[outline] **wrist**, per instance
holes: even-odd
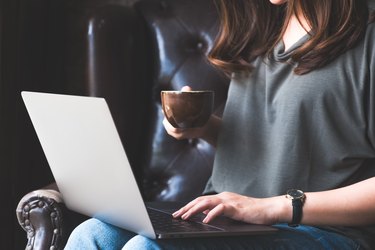
[[[269,218],[268,219],[265,224],[272,224],[290,222],[292,218],[292,210],[291,206],[290,201],[283,196],[274,196],[276,197],[272,197],[263,199],[262,207],[264,208],[261,210],[266,212],[266,218]]]
[[[290,200],[285,198],[285,195],[281,195],[283,196],[279,196],[275,197],[276,202],[274,203],[276,204],[275,211],[275,219],[277,223],[288,223],[291,221],[292,221],[293,212],[293,208]]]
[[[211,116],[206,124],[201,128],[200,135],[199,137],[204,140],[211,144],[211,145],[216,146],[217,139],[220,128],[221,122],[221,118],[218,117],[214,115],[211,115]]]

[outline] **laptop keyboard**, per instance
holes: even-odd
[[[192,218],[187,221],[180,219],[175,219],[169,214],[156,210],[148,208],[148,212],[153,225],[155,230],[162,232],[181,232],[212,231],[223,231],[221,229],[197,222],[201,220],[198,217]]]

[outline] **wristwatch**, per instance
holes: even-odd
[[[305,199],[305,195],[303,191],[296,189],[291,189],[286,192],[286,198],[290,199],[292,201],[293,211],[292,221],[288,225],[292,227],[297,227],[300,223],[302,219],[302,209]]]

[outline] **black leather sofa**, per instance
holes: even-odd
[[[163,117],[160,104],[160,90],[179,90],[183,85],[189,85],[194,89],[211,89],[215,91],[215,112],[220,115],[225,103],[229,80],[207,63],[206,56],[214,41],[218,27],[217,11],[212,0],[140,0],[130,7],[120,1],[87,1],[83,4],[76,4],[72,1],[65,5],[64,40],[64,52],[65,82],[64,91],[68,94],[73,94],[105,97],[108,102],[143,196],[146,201],[162,201],[190,200],[201,193],[211,172],[215,149],[202,140],[177,140],[167,135],[162,124]],[[28,242],[25,249],[62,249],[72,229],[85,218],[67,209],[55,184],[26,194],[19,203],[16,213],[21,226],[27,233]]]

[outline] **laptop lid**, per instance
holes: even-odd
[[[83,214],[94,217],[122,228],[132,231],[150,238],[156,238],[153,228],[140,192],[107,104],[103,98],[29,92],[23,91],[22,97],[56,182],[68,208]]]

